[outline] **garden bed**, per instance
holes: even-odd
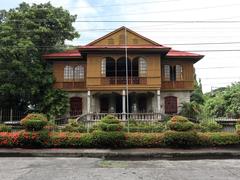
[[[240,136],[236,133],[217,132],[213,133],[197,133],[196,138],[190,138],[191,142],[186,142],[183,137],[180,145],[179,138],[177,142],[174,142],[176,135],[173,134],[171,140],[171,133],[170,137],[165,134],[170,132],[162,133],[125,133],[124,136],[120,144],[118,139],[114,137],[110,138],[108,136],[106,133],[97,137],[94,133],[77,133],[55,132],[50,133],[46,131],[36,132],[28,132],[23,131],[19,132],[0,132],[0,147],[11,148],[15,147],[28,148],[160,148],[158,147],[165,148],[171,147],[178,148],[211,147],[225,146],[240,145]],[[173,146],[175,143],[179,146]]]

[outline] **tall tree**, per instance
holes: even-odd
[[[26,3],[22,3],[17,8],[6,11],[2,11],[0,22],[0,102],[2,107],[11,107],[25,109],[30,106],[41,111],[45,110],[44,103],[51,92],[52,91],[57,91],[52,88],[54,81],[51,66],[44,61],[43,56],[46,53],[58,50],[57,46],[63,46],[65,40],[71,40],[79,36],[72,24],[76,20],[76,16],[69,15],[71,14],[62,8],[53,7],[50,3],[30,5]],[[58,96],[60,92],[62,95],[56,97],[61,97],[64,103],[66,100],[66,95],[62,92],[58,90]],[[58,102],[62,102],[60,98]],[[48,106],[52,103],[48,102]]]
[[[204,100],[202,88],[201,79],[198,80],[200,81],[197,81],[196,74],[194,76],[194,90],[192,94],[191,95],[190,100],[191,102],[195,102],[201,104],[205,103],[204,102]]]

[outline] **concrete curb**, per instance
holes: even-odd
[[[0,149],[0,157],[78,157],[101,158],[107,159],[126,160],[139,160],[156,159],[177,160],[210,159],[240,159],[240,149],[198,149],[194,150],[178,149],[131,149],[113,150],[107,149],[23,149],[18,148],[14,149]]]

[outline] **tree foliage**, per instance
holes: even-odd
[[[196,76],[195,74],[194,76],[194,90],[192,94],[191,95],[190,100],[191,102],[195,102],[199,104],[203,104],[204,102],[204,100],[202,88],[201,79],[198,80],[200,81],[197,81]]]
[[[66,96],[63,92],[54,90],[52,86],[54,82],[51,66],[44,61],[43,56],[46,53],[57,51],[59,48],[52,48],[60,45],[64,45],[64,40],[71,40],[79,35],[71,24],[76,20],[76,16],[69,15],[69,12],[61,8],[55,8],[49,3],[28,5],[27,3],[23,3],[18,6],[20,7],[6,11],[1,11],[0,28],[0,102],[2,107],[9,107],[21,109],[25,109],[30,105],[39,111],[45,111],[48,109],[57,115],[61,112],[64,112],[63,108],[66,108],[66,104],[57,103],[53,98],[57,98],[59,102],[65,102]],[[53,110],[56,105],[62,107],[57,107]]]
[[[234,84],[233,84],[224,89],[220,88],[222,89],[220,91],[216,91],[212,94],[208,94],[206,97],[206,102],[204,106],[204,108],[206,112],[209,116],[218,117],[225,117],[240,118],[240,83],[236,83]]]

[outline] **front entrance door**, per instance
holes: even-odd
[[[147,111],[147,97],[144,95],[140,95],[138,98],[138,109],[140,113],[146,113]]]
[[[173,96],[167,96],[169,97],[165,97],[165,114],[176,114],[178,110],[177,107],[177,97]]]
[[[100,100],[100,112],[103,113],[108,113],[109,107],[109,98],[107,97],[101,97]]]
[[[80,97],[73,97],[71,98],[70,99],[70,116],[74,116],[82,114],[82,98]]]
[[[116,113],[122,113],[122,96],[120,95],[116,95]]]

